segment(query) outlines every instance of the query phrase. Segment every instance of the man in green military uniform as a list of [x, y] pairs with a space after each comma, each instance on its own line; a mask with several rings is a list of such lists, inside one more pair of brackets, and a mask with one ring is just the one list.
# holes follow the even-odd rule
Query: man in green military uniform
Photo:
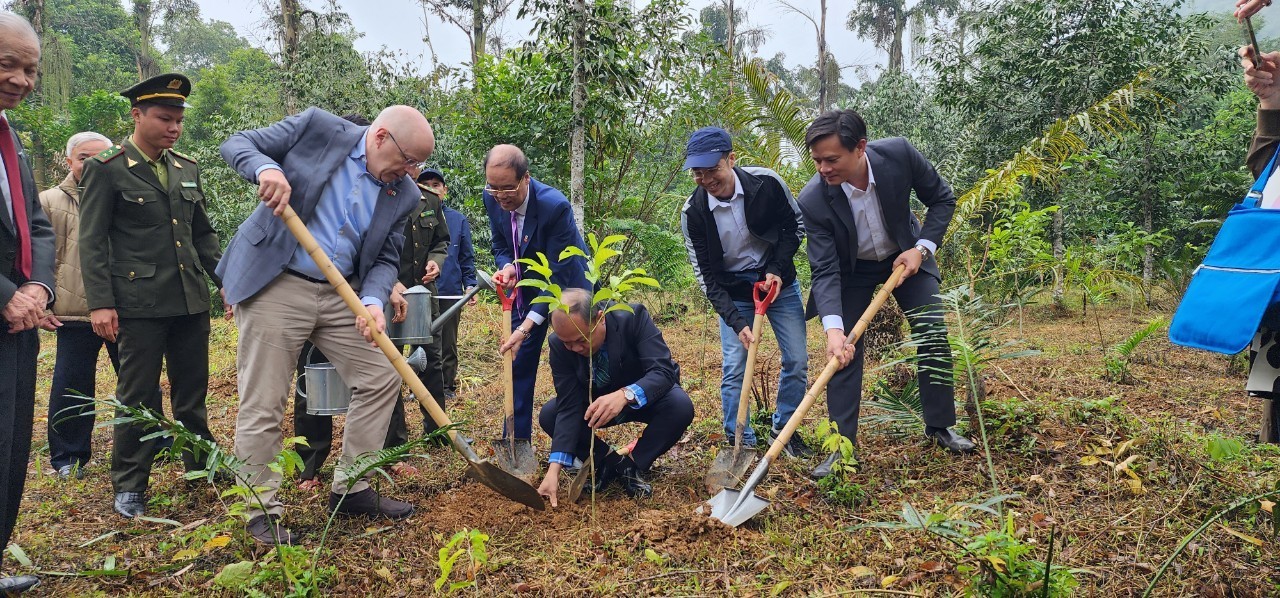
[[[391, 302], [397, 319], [402, 318], [407, 305], [402, 295], [409, 287], [423, 285], [433, 294], [432, 305], [433, 314], [439, 314], [438, 302], [434, 299], [437, 289], [436, 281], [447, 258], [450, 234], [445, 221], [440, 197], [425, 184], [426, 177], [434, 170], [427, 170], [418, 175], [417, 180], [422, 195], [416, 210], [411, 213], [405, 231], [405, 244], [401, 253], [399, 277], [393, 289]], [[421, 381], [443, 410], [445, 405], [441, 337], [436, 333], [431, 343], [422, 346], [427, 356], [427, 367], [419, 376]], [[388, 447], [406, 443], [409, 439], [403, 404], [398, 402], [393, 413], [385, 444]], [[419, 406], [424, 418], [424, 432], [429, 433], [438, 427], [424, 409]], [[399, 471], [410, 473], [410, 468], [402, 466]]]
[[[183, 113], [192, 84], [183, 74], [167, 74], [148, 79], [120, 93], [131, 101], [135, 130], [127, 140], [87, 161], [84, 167], [80, 231], [81, 262], [91, 322], [95, 333], [118, 344], [120, 365], [115, 396], [124, 404], [162, 412], [156, 391], [163, 361], [167, 361], [173, 417], [193, 433], [211, 439], [206, 412], [210, 296], [205, 277], [222, 286], [214, 272], [221, 255], [219, 240], [209, 220], [196, 161], [172, 149], [182, 132]], [[145, 513], [147, 487], [156, 440], [141, 440], [150, 432], [137, 425], [116, 425], [111, 464], [115, 511], [128, 519]], [[188, 471], [201, 469], [200, 456], [187, 451], [181, 455]]]

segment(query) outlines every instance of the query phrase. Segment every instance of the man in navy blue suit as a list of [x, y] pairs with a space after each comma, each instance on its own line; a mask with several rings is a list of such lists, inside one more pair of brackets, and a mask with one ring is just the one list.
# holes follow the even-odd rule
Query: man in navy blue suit
[[563, 288], [588, 287], [585, 277], [584, 262], [580, 257], [558, 262], [561, 252], [571, 244], [584, 249], [582, 237], [574, 222], [570, 205], [562, 192], [532, 178], [528, 172], [528, 161], [521, 149], [513, 145], [497, 145], [487, 153], [484, 162], [486, 182], [483, 198], [490, 225], [492, 250], [497, 269], [492, 281], [508, 290], [517, 289], [512, 312], [512, 334], [499, 351], [516, 350], [513, 366], [515, 430], [503, 430], [504, 437], [514, 433], [518, 459], [533, 455], [531, 445], [533, 398], [540, 354], [547, 332], [548, 304], [532, 302], [540, 294], [536, 288], [515, 286], [527, 270], [517, 260], [527, 257], [535, 259], [538, 253], [544, 254], [552, 265], [551, 282]]

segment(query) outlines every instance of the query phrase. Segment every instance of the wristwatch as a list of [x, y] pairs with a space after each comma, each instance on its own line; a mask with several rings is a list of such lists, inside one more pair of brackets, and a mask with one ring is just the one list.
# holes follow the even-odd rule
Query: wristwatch
[[631, 388], [627, 387], [622, 390], [627, 403], [632, 406], [636, 405], [638, 401], [636, 394]]
[[926, 261], [930, 258], [931, 253], [928, 247], [922, 244], [917, 244], [914, 249], [918, 250], [922, 255], [922, 259]]

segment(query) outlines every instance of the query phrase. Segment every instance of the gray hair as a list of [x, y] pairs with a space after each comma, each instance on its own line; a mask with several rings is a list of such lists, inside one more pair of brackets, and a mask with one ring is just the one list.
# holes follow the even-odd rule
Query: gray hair
[[529, 162], [523, 151], [517, 146], [509, 144], [503, 144], [492, 147], [486, 154], [482, 163], [482, 168], [486, 169], [491, 165], [513, 169], [516, 179], [522, 179], [529, 170]]
[[592, 316], [600, 311], [591, 308], [592, 295], [588, 290], [580, 288], [567, 288], [562, 291], [560, 302], [567, 308], [569, 316], [577, 316], [581, 318], [583, 322], [589, 325], [592, 323]]
[[15, 13], [7, 11], [0, 11], [0, 31], [9, 30], [19, 32], [29, 36], [30, 38], [38, 41], [38, 37], [34, 29], [28, 20], [24, 17]]
[[76, 147], [85, 143], [92, 141], [100, 141], [106, 143], [109, 147], [113, 143], [105, 136], [100, 133], [89, 131], [74, 134], [68, 140], [66, 145], [65, 156], [70, 157]]

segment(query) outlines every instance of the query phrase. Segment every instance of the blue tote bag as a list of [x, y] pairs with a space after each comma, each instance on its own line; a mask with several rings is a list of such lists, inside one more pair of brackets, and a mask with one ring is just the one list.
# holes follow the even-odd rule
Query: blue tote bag
[[1201, 265], [1196, 270], [1170, 325], [1169, 338], [1174, 344], [1226, 354], [1236, 354], [1248, 347], [1259, 327], [1268, 308], [1280, 301], [1276, 291], [1280, 288], [1280, 209], [1267, 209], [1259, 207], [1266, 184], [1273, 172], [1280, 148], [1244, 199], [1231, 209]]

